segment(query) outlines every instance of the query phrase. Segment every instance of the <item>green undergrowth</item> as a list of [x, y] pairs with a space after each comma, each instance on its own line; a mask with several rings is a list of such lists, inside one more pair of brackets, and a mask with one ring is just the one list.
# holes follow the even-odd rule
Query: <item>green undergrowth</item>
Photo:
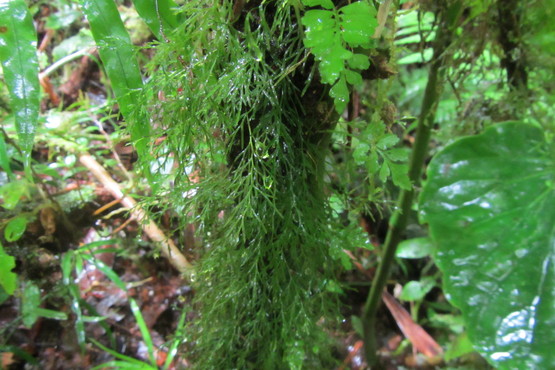
[[315, 71], [313, 59], [303, 46], [298, 14], [300, 9], [287, 2], [248, 3], [242, 13], [233, 19], [233, 9], [204, 1], [189, 1], [182, 8], [185, 22], [168, 37], [170, 42], [157, 45], [157, 55], [151, 65], [151, 73], [142, 107], [152, 107], [157, 146], [152, 147], [157, 159], [146, 164], [156, 176], [156, 205], [166, 204], [178, 210], [182, 223], [194, 223], [203, 242], [203, 251], [195, 276], [199, 317], [192, 325], [195, 336], [194, 355], [196, 364], [202, 368], [293, 368], [321, 366], [330, 361], [329, 336], [323, 330], [335, 321], [338, 286], [332, 278], [337, 262], [329, 257], [329, 241], [333, 239], [323, 181], [324, 159], [333, 120], [337, 118], [327, 89], [312, 77]]

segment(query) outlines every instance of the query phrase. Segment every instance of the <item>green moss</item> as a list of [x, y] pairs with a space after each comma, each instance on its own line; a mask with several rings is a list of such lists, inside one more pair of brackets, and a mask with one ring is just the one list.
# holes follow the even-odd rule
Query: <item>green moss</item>
[[[329, 256], [330, 233], [327, 201], [323, 191], [323, 168], [329, 133], [336, 117], [326, 89], [311, 77], [314, 70], [313, 60], [303, 46], [295, 8], [287, 2], [249, 2], [233, 23], [231, 4], [206, 1], [189, 1], [183, 7], [185, 23], [172, 35], [170, 43], [159, 45], [147, 94], [158, 120], [156, 133], [165, 140], [153, 149], [162, 158], [168, 158], [170, 152], [178, 168], [170, 181], [159, 172], [159, 190], [163, 198], [183, 210], [184, 222], [196, 222], [202, 235], [205, 247], [196, 277], [199, 318], [193, 325], [195, 332], [194, 360], [200, 369], [246, 368], [267, 369], [298, 368], [310, 361], [311, 367], [330, 360], [328, 337], [322, 330], [333, 322], [338, 299], [326, 287], [332, 279], [335, 262]], [[196, 171], [193, 182], [192, 169]]]

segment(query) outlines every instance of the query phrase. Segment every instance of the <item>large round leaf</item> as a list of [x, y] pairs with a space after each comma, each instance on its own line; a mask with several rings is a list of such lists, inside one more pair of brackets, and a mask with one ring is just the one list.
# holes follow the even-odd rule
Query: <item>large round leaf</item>
[[513, 122], [493, 126], [480, 135], [459, 140], [436, 155], [430, 164], [427, 174], [428, 179], [420, 198], [421, 219], [429, 224], [431, 235], [438, 247], [436, 255], [438, 265], [444, 274], [444, 289], [451, 302], [462, 310], [470, 337], [475, 346], [493, 364], [501, 368], [528, 369], [555, 369], [555, 220], [554, 149], [545, 142], [543, 131], [535, 126]]

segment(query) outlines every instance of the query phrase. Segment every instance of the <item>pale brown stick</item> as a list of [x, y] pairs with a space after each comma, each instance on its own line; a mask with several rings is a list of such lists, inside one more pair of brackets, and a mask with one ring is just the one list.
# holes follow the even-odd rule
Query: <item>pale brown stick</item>
[[162, 230], [152, 221], [148, 217], [146, 213], [139, 204], [138, 206], [136, 201], [123, 193], [120, 186], [114, 181], [106, 170], [96, 161], [94, 157], [88, 154], [82, 154], [78, 157], [81, 163], [90, 170], [97, 180], [101, 182], [106, 189], [110, 192], [115, 199], [121, 199], [121, 204], [125, 207], [130, 209], [131, 216], [138, 221], [146, 235], [153, 241], [160, 244], [162, 253], [178, 271], [190, 277], [193, 270], [193, 266], [179, 250], [172, 240], [165, 236]]

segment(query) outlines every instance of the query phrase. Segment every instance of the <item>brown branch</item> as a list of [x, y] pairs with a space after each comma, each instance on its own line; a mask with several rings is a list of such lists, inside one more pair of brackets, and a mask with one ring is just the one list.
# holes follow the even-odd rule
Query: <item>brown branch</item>
[[79, 157], [80, 162], [91, 171], [97, 180], [101, 182], [106, 189], [110, 192], [115, 199], [121, 199], [121, 204], [125, 207], [129, 208], [131, 216], [140, 223], [146, 235], [152, 240], [160, 245], [162, 253], [177, 270], [189, 277], [192, 273], [193, 267], [187, 259], [180, 251], [177, 247], [147, 215], [143, 208], [137, 204], [135, 200], [130, 197], [125, 195], [118, 184], [114, 181], [106, 170], [96, 161], [94, 157], [88, 154], [81, 154]]

